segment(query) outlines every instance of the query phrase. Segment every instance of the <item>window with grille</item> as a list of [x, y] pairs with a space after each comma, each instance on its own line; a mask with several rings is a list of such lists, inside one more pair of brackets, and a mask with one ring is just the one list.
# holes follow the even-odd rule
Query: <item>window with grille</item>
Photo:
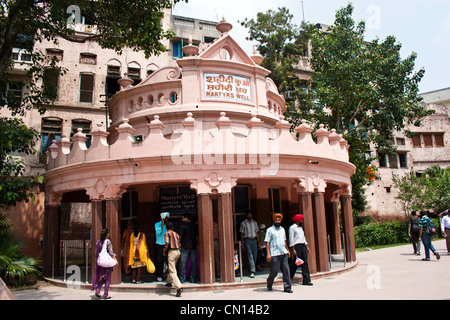
[[44, 118], [41, 122], [41, 150], [39, 160], [40, 163], [43, 163], [45, 158], [45, 152], [50, 145], [52, 144], [53, 140], [59, 141], [61, 139], [62, 129], [62, 120], [57, 118]]
[[80, 128], [82, 129], [82, 133], [86, 134], [87, 139], [86, 144], [87, 147], [89, 148], [91, 141], [91, 135], [89, 134], [91, 131], [91, 121], [87, 120], [72, 120], [72, 126], [71, 137], [78, 132], [78, 128]]
[[141, 78], [140, 73], [141, 72], [140, 68], [130, 67], [128, 67], [128, 77], [134, 81], [133, 84], [134, 85], [136, 85], [140, 83], [141, 82]]

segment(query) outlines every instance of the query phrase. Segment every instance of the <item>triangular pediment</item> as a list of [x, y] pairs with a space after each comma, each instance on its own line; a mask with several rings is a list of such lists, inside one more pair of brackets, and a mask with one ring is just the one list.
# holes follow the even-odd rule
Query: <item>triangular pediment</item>
[[237, 43], [229, 34], [223, 34], [213, 42], [207, 47], [199, 53], [198, 57], [203, 59], [224, 60], [242, 63], [247, 64], [254, 66], [256, 65], [252, 59], [249, 56]]

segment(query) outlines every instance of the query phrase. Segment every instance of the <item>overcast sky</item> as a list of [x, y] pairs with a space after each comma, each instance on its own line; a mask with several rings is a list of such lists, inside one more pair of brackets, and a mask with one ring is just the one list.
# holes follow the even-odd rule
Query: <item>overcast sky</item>
[[[416, 61], [416, 69], [425, 68], [425, 75], [420, 83], [420, 92], [427, 92], [450, 87], [450, 0], [354, 0], [352, 2], [355, 8], [353, 16], [356, 22], [366, 20], [366, 40], [372, 40], [375, 36], [383, 40], [389, 35], [393, 35], [402, 45], [402, 55], [404, 59], [414, 51], [419, 55]], [[234, 24], [230, 34], [250, 56], [252, 52], [253, 43], [244, 39], [248, 34], [248, 30], [240, 26], [237, 21], [254, 18], [258, 12], [265, 12], [269, 9], [275, 10], [279, 7], [287, 7], [294, 16], [293, 22], [300, 26], [304, 14], [305, 21], [313, 23], [333, 24], [336, 11], [345, 5], [350, 1], [334, 0], [193, 0], [188, 0], [188, 3], [182, 2], [176, 4], [172, 14], [212, 21], [219, 21], [224, 17], [229, 22]]]

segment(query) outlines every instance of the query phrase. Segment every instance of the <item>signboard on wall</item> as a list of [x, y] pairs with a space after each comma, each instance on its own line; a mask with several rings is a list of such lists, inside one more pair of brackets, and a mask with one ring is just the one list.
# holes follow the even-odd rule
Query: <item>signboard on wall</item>
[[159, 197], [159, 206], [160, 212], [169, 212], [171, 217], [178, 216], [185, 214], [196, 215], [197, 213], [197, 197], [195, 191], [187, 188], [175, 188], [162, 188]]
[[211, 73], [204, 73], [203, 82], [204, 98], [221, 99], [227, 99], [246, 102], [252, 102], [251, 87], [251, 83], [250, 78], [243, 77], [234, 75]]

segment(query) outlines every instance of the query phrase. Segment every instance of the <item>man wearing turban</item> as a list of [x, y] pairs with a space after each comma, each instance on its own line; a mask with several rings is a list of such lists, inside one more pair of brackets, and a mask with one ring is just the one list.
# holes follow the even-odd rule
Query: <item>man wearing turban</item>
[[292, 254], [295, 262], [299, 258], [298, 263], [291, 263], [290, 274], [292, 279], [299, 265], [301, 267], [302, 275], [302, 285], [312, 285], [311, 280], [308, 264], [308, 258], [309, 250], [305, 236], [302, 228], [301, 223], [304, 217], [302, 214], [296, 214], [292, 219], [294, 223], [292, 225], [289, 229], [289, 245], [292, 250]]
[[285, 231], [281, 224], [283, 217], [281, 214], [277, 213], [278, 214], [273, 214], [272, 218], [274, 225], [267, 229], [265, 239], [267, 254], [267, 261], [271, 263], [271, 268], [267, 282], [267, 287], [269, 291], [271, 291], [274, 280], [277, 275], [280, 267], [283, 275], [284, 292], [292, 293], [291, 286], [291, 282], [288, 261], [290, 254], [287, 243]]

